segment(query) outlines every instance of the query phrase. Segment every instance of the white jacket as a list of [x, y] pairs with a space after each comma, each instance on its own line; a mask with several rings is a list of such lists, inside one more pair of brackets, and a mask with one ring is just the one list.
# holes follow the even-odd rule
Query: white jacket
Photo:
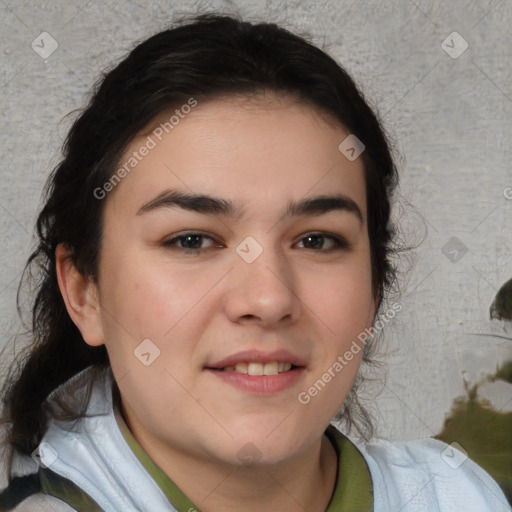
[[[69, 431], [52, 422], [40, 445], [41, 466], [48, 466], [51, 471], [73, 482], [97, 503], [101, 510], [108, 512], [188, 512], [190, 507], [183, 505], [178, 509], [172, 506], [158, 485], [148, 473], [127, 443], [120, 430], [112, 400], [112, 376], [109, 370], [95, 386], [87, 412], [96, 416], [84, 418], [77, 431]], [[374, 438], [371, 442], [356, 444], [369, 469], [373, 487], [374, 511], [380, 512], [508, 512], [512, 510], [497, 483], [482, 469], [455, 449], [437, 440], [428, 439], [400, 442]], [[76, 510], [59, 499], [38, 492], [27, 498], [12, 510], [16, 512], [71, 512]], [[15, 476], [37, 473], [39, 466], [31, 457], [16, 455], [12, 469]], [[3, 467], [0, 473], [0, 490], [7, 486], [5, 456], [0, 452]], [[86, 507], [81, 510], [94, 510]], [[336, 510], [330, 507], [329, 512]]]

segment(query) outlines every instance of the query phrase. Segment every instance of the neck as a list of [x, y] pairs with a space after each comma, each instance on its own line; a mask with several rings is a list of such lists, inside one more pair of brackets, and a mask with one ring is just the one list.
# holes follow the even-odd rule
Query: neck
[[255, 468], [243, 467], [223, 472], [221, 479], [218, 472], [214, 470], [210, 474], [217, 483], [212, 493], [205, 496], [203, 485], [190, 486], [195, 499], [191, 499], [203, 512], [224, 511], [229, 512], [243, 510], [249, 512], [265, 510], [273, 510], [325, 512], [333, 493], [336, 477], [337, 458], [333, 447], [327, 438], [323, 437], [320, 441], [297, 457], [280, 464]]
[[233, 512], [241, 510], [245, 512], [254, 512], [264, 510], [285, 510], [291, 512], [325, 512], [334, 491], [338, 463], [336, 453], [332, 445], [325, 435], [298, 455], [277, 464], [246, 466], [233, 466], [207, 458], [199, 459], [185, 452], [173, 449], [148, 436], [140, 435], [141, 431], [137, 426], [128, 424], [130, 429], [143, 449], [162, 470], [202, 512]]

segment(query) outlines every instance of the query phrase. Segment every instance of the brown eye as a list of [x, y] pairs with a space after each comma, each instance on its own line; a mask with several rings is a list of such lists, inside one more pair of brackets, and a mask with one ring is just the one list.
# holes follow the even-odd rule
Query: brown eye
[[347, 249], [351, 247], [346, 240], [338, 236], [323, 234], [325, 233], [311, 233], [302, 238], [298, 243], [304, 242], [304, 249], [310, 249], [316, 251], [329, 251], [339, 249]]
[[[204, 250], [209, 249], [215, 246], [215, 240], [211, 237], [201, 233], [191, 232], [177, 236], [162, 243], [162, 246], [175, 250], [181, 250], [188, 253], [198, 253]], [[204, 245], [208, 241], [207, 247]]]

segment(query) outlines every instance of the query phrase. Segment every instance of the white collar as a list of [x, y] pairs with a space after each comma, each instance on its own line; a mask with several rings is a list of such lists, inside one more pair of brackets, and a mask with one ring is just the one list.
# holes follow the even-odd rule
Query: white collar
[[[177, 512], [155, 482], [147, 472], [126, 442], [117, 424], [112, 398], [113, 376], [110, 367], [94, 382], [86, 416], [75, 426], [69, 423], [63, 424], [52, 421], [40, 444], [40, 458], [42, 463], [55, 473], [73, 482], [94, 500], [105, 511], [139, 512], [144, 509], [154, 512]], [[88, 368], [71, 380], [87, 378]], [[64, 385], [69, 386], [70, 381]], [[55, 398], [55, 392], [51, 398]]]

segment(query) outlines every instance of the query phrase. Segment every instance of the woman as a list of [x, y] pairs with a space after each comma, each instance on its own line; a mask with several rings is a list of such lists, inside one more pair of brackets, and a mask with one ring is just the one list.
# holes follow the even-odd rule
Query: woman
[[[4, 395], [5, 451], [9, 454], [2, 505], [5, 510], [155, 511], [304, 510], [310, 511], [381, 510], [510, 510], [498, 486], [483, 470], [442, 443], [432, 440], [398, 443], [371, 439], [371, 425], [355, 394], [358, 371], [373, 349], [371, 330], [393, 280], [390, 200], [398, 178], [383, 129], [349, 76], [324, 52], [273, 24], [248, 24], [232, 18], [208, 15], [155, 35], [135, 48], [127, 58], [106, 75], [68, 135], [63, 159], [49, 179], [45, 204], [38, 220], [39, 245], [28, 262], [43, 269], [34, 308], [33, 347], [10, 377]], [[363, 436], [357, 446], [329, 423], [337, 414]]]

